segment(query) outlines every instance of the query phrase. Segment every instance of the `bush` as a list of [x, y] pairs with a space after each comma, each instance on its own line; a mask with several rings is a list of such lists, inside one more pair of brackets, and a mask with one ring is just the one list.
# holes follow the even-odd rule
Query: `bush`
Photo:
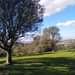
[[0, 57], [2, 57], [6, 56], [6, 52], [4, 50], [0, 49]]

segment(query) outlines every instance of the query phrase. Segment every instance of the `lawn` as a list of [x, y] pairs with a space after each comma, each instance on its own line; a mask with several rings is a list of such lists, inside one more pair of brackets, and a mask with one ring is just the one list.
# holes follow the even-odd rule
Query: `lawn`
[[27, 56], [19, 57], [13, 57], [14, 64], [10, 66], [11, 65], [5, 65], [4, 62], [5, 62], [5, 58], [0, 58], [0, 75], [75, 75], [75, 52], [73, 51], [59, 51], [57, 52], [52, 52], [44, 53], [40, 55]]

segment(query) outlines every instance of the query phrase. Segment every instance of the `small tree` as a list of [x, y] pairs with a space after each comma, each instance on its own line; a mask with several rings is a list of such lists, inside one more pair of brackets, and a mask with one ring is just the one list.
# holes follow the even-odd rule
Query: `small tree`
[[21, 37], [22, 36], [24, 36], [24, 33], [31, 31], [33, 31], [37, 29], [40, 24], [41, 21], [42, 23], [42, 17], [43, 9], [39, 3], [40, 0], [0, 0], [0, 47], [6, 51], [7, 53], [7, 64], [12, 64], [12, 56], [11, 58], [12, 54], [12, 48], [17, 39]]

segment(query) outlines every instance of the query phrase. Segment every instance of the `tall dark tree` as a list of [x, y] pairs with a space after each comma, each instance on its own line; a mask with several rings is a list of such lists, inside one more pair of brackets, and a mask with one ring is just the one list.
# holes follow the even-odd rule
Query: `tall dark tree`
[[43, 9], [41, 5], [39, 3], [40, 0], [0, 0], [0, 47], [6, 51], [7, 53], [7, 64], [12, 64], [12, 48], [17, 39], [24, 35], [26, 32], [37, 30], [38, 27], [42, 21], [42, 17]]

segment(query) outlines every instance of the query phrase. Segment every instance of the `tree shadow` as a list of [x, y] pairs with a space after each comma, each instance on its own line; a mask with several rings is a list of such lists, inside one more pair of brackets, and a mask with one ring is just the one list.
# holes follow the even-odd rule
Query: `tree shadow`
[[74, 73], [75, 69], [75, 59], [71, 58], [58, 57], [56, 58], [48, 58], [44, 57], [46, 58], [35, 58], [23, 59], [15, 60], [14, 63], [16, 64], [9, 66], [11, 65], [0, 65], [0, 75], [75, 75], [75, 71]]

